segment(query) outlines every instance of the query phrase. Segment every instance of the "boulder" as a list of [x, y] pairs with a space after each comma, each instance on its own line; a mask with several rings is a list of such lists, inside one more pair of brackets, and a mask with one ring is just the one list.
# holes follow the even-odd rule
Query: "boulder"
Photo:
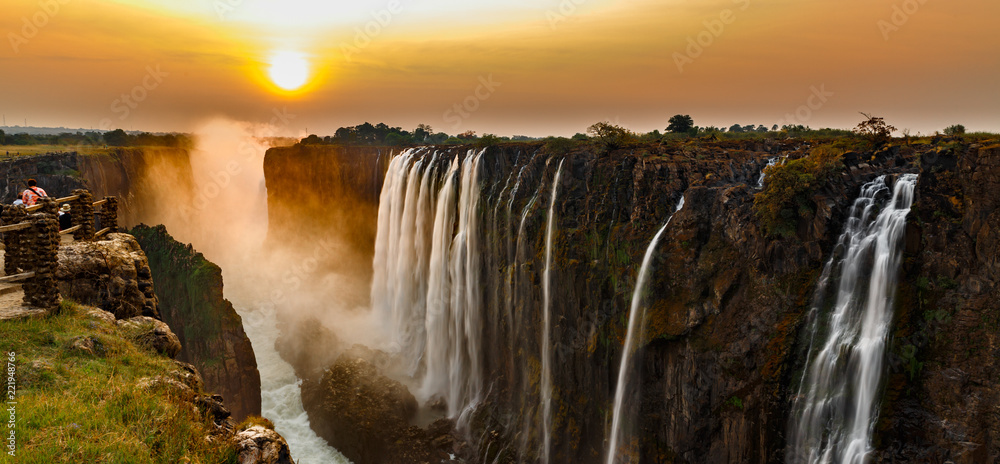
[[153, 282], [147, 259], [132, 235], [115, 233], [100, 241], [67, 243], [59, 248], [56, 276], [61, 295], [88, 306], [94, 306], [114, 314], [117, 319], [125, 319], [141, 315], [145, 316], [158, 317], [157, 300], [153, 291]]
[[128, 332], [128, 336], [139, 345], [150, 348], [173, 359], [181, 350], [181, 345], [177, 337], [171, 330], [167, 324], [161, 321], [149, 317], [139, 316], [126, 320], [120, 320], [117, 322], [119, 326]]
[[273, 430], [260, 425], [256, 425], [235, 433], [235, 439], [237, 443], [239, 464], [295, 464], [291, 457], [290, 451], [287, 443], [282, 436]]

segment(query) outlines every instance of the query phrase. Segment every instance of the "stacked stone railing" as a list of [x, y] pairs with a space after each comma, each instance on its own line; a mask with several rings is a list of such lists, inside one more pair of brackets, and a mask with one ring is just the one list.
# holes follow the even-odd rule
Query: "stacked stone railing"
[[[55, 276], [58, 261], [57, 254], [62, 235], [72, 234], [75, 240], [93, 240], [108, 233], [118, 232], [118, 205], [116, 197], [110, 197], [94, 202], [92, 194], [87, 190], [74, 190], [71, 196], [55, 199], [46, 197], [40, 198], [37, 204], [29, 207], [4, 205], [0, 217], [5, 252], [4, 263], [5, 276], [0, 277], [0, 283], [24, 282], [24, 304], [52, 311], [58, 308], [60, 297]], [[59, 204], [71, 204], [72, 226], [66, 229], [59, 231], [58, 211]], [[95, 231], [95, 210], [100, 208], [97, 214], [102, 229]]]

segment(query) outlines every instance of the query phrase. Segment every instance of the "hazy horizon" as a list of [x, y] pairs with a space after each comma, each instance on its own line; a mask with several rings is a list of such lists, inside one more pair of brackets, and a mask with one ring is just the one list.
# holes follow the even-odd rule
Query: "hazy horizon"
[[998, 77], [1000, 38], [989, 23], [1000, 14], [1000, 4], [984, 0], [865, 2], [854, 0], [837, 3], [783, 0], [665, 1], [564, 0], [466, 3], [448, 0], [412, 4], [402, 1], [359, 1], [347, 6], [299, 0], [275, 4], [261, 0], [41, 0], [11, 0], [0, 24], [8, 43], [0, 48], [0, 111], [10, 125], [115, 129], [191, 133], [202, 123], [219, 117], [271, 126], [277, 135], [331, 134], [339, 127], [382, 122], [409, 130], [422, 123], [452, 134], [469, 130], [506, 135], [572, 135], [603, 119], [643, 132], [663, 130], [672, 114], [690, 114], [699, 126], [798, 124], [849, 129], [860, 121], [859, 111], [877, 114], [900, 129], [929, 134], [953, 124], [964, 124], [969, 131], [1000, 131]]

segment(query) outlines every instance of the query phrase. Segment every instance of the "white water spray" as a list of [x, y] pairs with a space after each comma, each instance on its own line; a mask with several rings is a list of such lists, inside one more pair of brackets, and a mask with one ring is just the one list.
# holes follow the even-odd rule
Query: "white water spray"
[[245, 332], [253, 345], [261, 380], [261, 414], [273, 422], [276, 431], [282, 435], [288, 443], [293, 459], [300, 464], [350, 464], [349, 460], [332, 447], [312, 430], [308, 416], [304, 409], [301, 398], [300, 382], [291, 365], [284, 361], [273, 347], [280, 334], [277, 325], [274, 306], [243, 302], [236, 298], [229, 296], [242, 318]]
[[[791, 464], [864, 464], [871, 450], [871, 434], [877, 419], [877, 398], [882, 378], [886, 344], [892, 317], [892, 307], [901, 255], [900, 242], [913, 200], [917, 176], [907, 173], [897, 180], [892, 196], [873, 220], [877, 197], [888, 190], [883, 176], [864, 186], [861, 194], [852, 207], [851, 214], [837, 247], [843, 256], [832, 256], [823, 275], [837, 276], [838, 285], [828, 319], [826, 338], [815, 357], [810, 346], [805, 375], [794, 402], [789, 427], [790, 439], [785, 461]], [[824, 327], [818, 322], [829, 280], [823, 280], [817, 290], [816, 304], [811, 312], [813, 336]], [[839, 272], [829, 272], [833, 268], [839, 268]]]
[[542, 461], [547, 464], [550, 460], [551, 444], [551, 431], [552, 423], [551, 410], [552, 394], [550, 333], [551, 329], [551, 284], [553, 235], [555, 227], [555, 209], [562, 167], [565, 160], [561, 160], [553, 181], [552, 194], [547, 221], [545, 251], [546, 260], [543, 281], [543, 332], [541, 352], [542, 359], [541, 390], [543, 413], [543, 440]]
[[642, 305], [642, 296], [647, 282], [654, 253], [657, 245], [662, 235], [667, 229], [675, 214], [683, 208], [686, 199], [682, 196], [674, 212], [653, 238], [645, 253], [639, 272], [631, 301], [627, 334], [623, 350], [615, 394], [611, 432], [606, 464], [614, 464], [619, 454], [618, 447], [622, 437], [621, 426], [622, 426], [624, 397], [627, 387], [627, 379], [631, 364], [633, 354], [638, 349], [640, 342], [640, 321], [645, 318], [645, 309]]

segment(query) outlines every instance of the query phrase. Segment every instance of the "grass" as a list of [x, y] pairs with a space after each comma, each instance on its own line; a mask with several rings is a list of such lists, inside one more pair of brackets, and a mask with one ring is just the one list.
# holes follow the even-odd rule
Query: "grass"
[[107, 154], [110, 150], [103, 146], [81, 145], [0, 145], [0, 159], [7, 159], [19, 156], [26, 156], [50, 153], [69, 152], [75, 151], [81, 154]]
[[[16, 457], [9, 456], [5, 445], [0, 462], [39, 463], [236, 463], [236, 453], [233, 445], [226, 442], [209, 443], [205, 439], [215, 427], [174, 390], [164, 387], [138, 388], [137, 383], [143, 378], [166, 376], [177, 369], [173, 361], [130, 343], [126, 334], [116, 327], [84, 316], [84, 308], [64, 301], [60, 314], [44, 318], [0, 323], [0, 350], [6, 364], [9, 351], [16, 352]], [[68, 348], [77, 337], [89, 337], [103, 345], [103, 357]], [[8, 413], [4, 413], [3, 429], [6, 445]]]

